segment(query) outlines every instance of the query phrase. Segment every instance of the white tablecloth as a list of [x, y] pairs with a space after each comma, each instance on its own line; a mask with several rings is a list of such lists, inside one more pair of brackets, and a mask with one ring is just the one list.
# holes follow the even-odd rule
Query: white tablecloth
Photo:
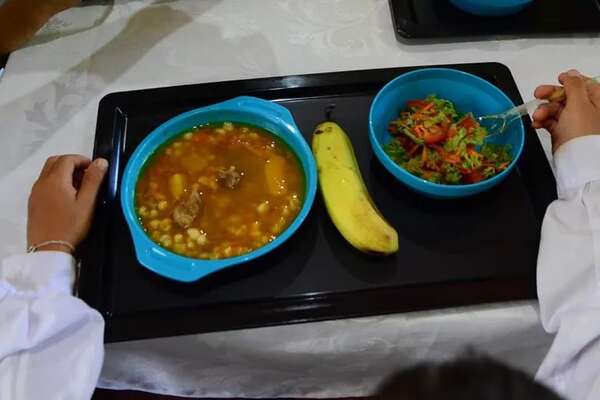
[[[600, 69], [599, 38], [526, 39], [429, 45], [398, 44], [394, 36], [387, 0], [216, 0], [142, 1], [122, 0], [109, 5], [94, 5], [73, 9], [59, 15], [25, 48], [11, 55], [0, 88], [0, 256], [24, 250], [26, 205], [29, 189], [46, 157], [54, 153], [91, 153], [98, 101], [107, 93], [138, 88], [294, 74], [413, 65], [488, 61], [500, 61], [510, 67], [525, 99], [539, 82], [552, 82], [559, 71], [575, 66], [596, 76]], [[552, 339], [541, 328], [535, 303], [516, 303], [269, 328], [113, 344], [108, 346], [100, 386], [112, 388], [129, 388], [181, 395], [214, 397], [347, 396], [368, 394], [382, 377], [394, 369], [425, 360], [446, 359], [470, 345], [533, 374]]]

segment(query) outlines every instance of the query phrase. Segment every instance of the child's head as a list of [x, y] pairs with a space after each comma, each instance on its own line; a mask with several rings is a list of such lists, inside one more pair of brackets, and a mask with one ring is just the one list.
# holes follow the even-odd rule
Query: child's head
[[381, 400], [438, 400], [443, 399], [460, 400], [561, 400], [561, 398], [550, 390], [535, 382], [526, 374], [503, 365], [487, 357], [477, 356], [466, 356], [453, 361], [440, 364], [425, 364], [394, 374], [379, 389], [375, 397]]

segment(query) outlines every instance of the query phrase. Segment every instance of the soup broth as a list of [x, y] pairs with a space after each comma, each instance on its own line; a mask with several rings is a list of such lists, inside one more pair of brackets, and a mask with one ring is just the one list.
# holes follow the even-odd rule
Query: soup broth
[[197, 127], [180, 135], [158, 150], [149, 161], [140, 175], [136, 189], [136, 209], [140, 223], [150, 238], [162, 247], [184, 256], [203, 259], [217, 259], [233, 257], [250, 252], [272, 241], [285, 230], [296, 217], [302, 205], [304, 194], [304, 177], [303, 172], [295, 156], [285, 144], [268, 132], [252, 126], [226, 122], [221, 124]]

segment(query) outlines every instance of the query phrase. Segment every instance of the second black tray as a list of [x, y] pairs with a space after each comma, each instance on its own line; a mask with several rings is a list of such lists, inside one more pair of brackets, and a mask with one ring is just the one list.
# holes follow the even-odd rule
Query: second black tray
[[[412, 192], [396, 181], [374, 157], [368, 142], [368, 112], [374, 94], [390, 79], [418, 67], [411, 67], [223, 82], [117, 93], [106, 96], [99, 105], [94, 155], [109, 158], [111, 168], [97, 211], [92, 231], [83, 253], [79, 296], [103, 314], [106, 321], [106, 341], [116, 341], [375, 314], [411, 311], [535, 297], [535, 267], [541, 222], [546, 206], [555, 198], [554, 179], [540, 144], [528, 121], [525, 150], [516, 170], [500, 185], [487, 193], [463, 200], [443, 201], [424, 198]], [[319, 195], [309, 216], [299, 231], [276, 251], [251, 263], [227, 270], [195, 283], [183, 284], [159, 277], [138, 264], [118, 199], [121, 174], [130, 155], [143, 138], [164, 121], [184, 111], [238, 96], [251, 95], [273, 100], [289, 108], [308, 141], [316, 124], [323, 121], [325, 108], [334, 102], [336, 106], [333, 116], [345, 129], [352, 140], [367, 185], [378, 207], [399, 233], [400, 250], [396, 255], [382, 258], [362, 254], [347, 244], [330, 221]], [[501, 88], [518, 104], [522, 101], [509, 70], [500, 63], [450, 66], [481, 76]]]
[[600, 33], [600, 0], [575, 0], [567, 3], [563, 0], [536, 0], [520, 13], [506, 17], [483, 17], [471, 15], [456, 8], [447, 0], [389, 0], [396, 34], [399, 40], [414, 39], [442, 41], [454, 41], [458, 39], [473, 39], [498, 36], [520, 37], [527, 36], [544, 37], [562, 35]]

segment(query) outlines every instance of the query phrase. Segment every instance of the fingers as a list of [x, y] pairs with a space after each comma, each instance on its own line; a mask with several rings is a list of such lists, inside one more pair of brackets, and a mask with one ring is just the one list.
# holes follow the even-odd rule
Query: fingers
[[575, 77], [580, 78], [584, 80], [589, 80], [590, 78], [582, 74], [577, 70], [575, 69], [571, 69], [571, 70], [561, 73], [558, 78], [559, 81], [563, 86], [567, 78], [571, 77]]
[[588, 83], [588, 94], [590, 99], [596, 108], [598, 108], [600, 113], [600, 84], [598, 83]]
[[547, 99], [552, 96], [555, 92], [562, 89], [562, 87], [561, 86], [553, 85], [542, 85], [538, 87], [537, 87], [534, 93], [534, 96], [538, 99]]
[[552, 134], [558, 124], [557, 120], [546, 120], [540, 128], [544, 128], [545, 129], [550, 133]]
[[81, 186], [77, 195], [78, 202], [79, 202], [89, 209], [87, 210], [91, 213], [93, 209], [98, 192], [105, 175], [108, 168], [108, 162], [104, 159], [98, 158], [88, 166], [84, 174], [81, 182]]
[[47, 176], [52, 167], [52, 166], [60, 156], [50, 156], [46, 161], [40, 173], [40, 178]]
[[564, 107], [561, 103], [549, 103], [540, 105], [536, 111], [532, 114], [533, 120], [533, 124], [534, 128], [539, 129], [545, 127], [546, 122], [550, 120], [558, 120], [562, 111]]
[[579, 77], [573, 76], [569, 76], [564, 79], [564, 86], [569, 106], [578, 107], [582, 109], [589, 107], [590, 99], [588, 95], [588, 90], [587, 85], [585, 80]]
[[73, 182], [73, 175], [76, 170], [86, 168], [91, 162], [87, 157], [80, 155], [64, 155], [57, 158], [51, 166], [47, 176], [57, 180], [61, 184], [72, 186]]

